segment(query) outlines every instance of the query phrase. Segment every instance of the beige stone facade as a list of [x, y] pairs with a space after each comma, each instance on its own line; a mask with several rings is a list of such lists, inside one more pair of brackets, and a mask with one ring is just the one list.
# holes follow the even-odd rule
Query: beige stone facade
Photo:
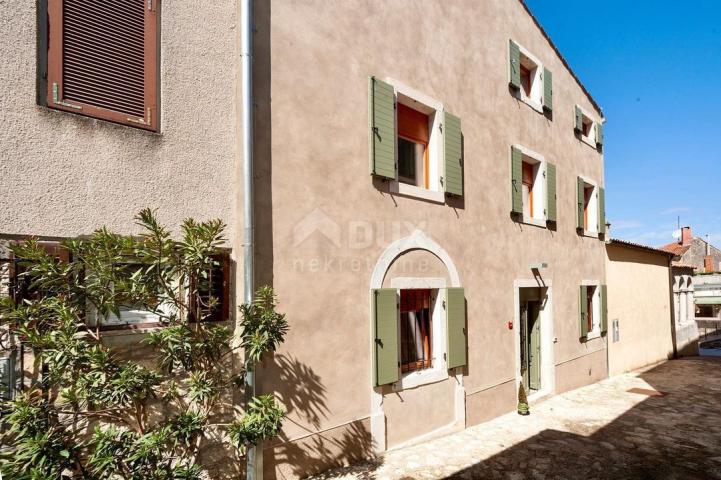
[[[520, 375], [519, 341], [520, 305], [529, 288], [542, 295], [539, 398], [592, 383], [607, 376], [607, 336], [597, 335], [579, 340], [579, 285], [606, 285], [606, 246], [598, 234], [580, 235], [576, 228], [578, 176], [600, 188], [604, 185], [603, 153], [573, 133], [576, 105], [601, 124], [603, 115], [520, 0], [409, 1], [270, 0], [255, 3], [254, 68], [255, 139], [256, 284], [273, 284], [291, 326], [286, 344], [259, 371], [260, 390], [276, 393], [288, 414], [281, 437], [264, 446], [266, 477], [293, 478], [470, 426], [515, 409]], [[228, 222], [233, 257], [242, 257], [239, 155], [237, 5], [231, 0], [197, 8], [197, 4], [183, 0], [163, 3], [161, 67], [162, 122], [160, 135], [53, 111], [34, 105], [35, 13], [32, 5], [21, 4], [2, 20], [5, 87], [0, 95], [3, 112], [0, 215], [1, 234], [72, 238], [104, 224], [122, 233], [133, 233], [132, 213], [145, 206], [159, 207], [161, 220], [174, 225], [186, 217], [219, 217]], [[436, 102], [462, 120], [464, 195], [433, 200], [393, 193], [393, 183], [369, 176], [368, 78], [372, 76], [402, 86]], [[447, 370], [443, 354], [433, 358], [434, 373], [374, 388], [371, 292], [377, 288], [464, 288], [466, 307], [467, 363], [463, 367]], [[522, 222], [511, 217], [511, 146], [533, 151], [557, 168], [557, 223]], [[509, 86], [509, 40], [516, 42], [554, 75], [552, 114], [518, 99]], [[443, 329], [433, 336], [434, 352], [444, 352]], [[242, 294], [242, 278], [236, 274], [233, 297]]]
[[674, 354], [673, 334], [674, 328], [672, 297], [672, 284], [673, 280], [670, 270], [671, 255], [662, 251], [613, 240], [607, 247], [606, 271], [608, 286], [609, 344], [608, 342], [609, 374], [614, 375], [628, 372], [672, 358]]

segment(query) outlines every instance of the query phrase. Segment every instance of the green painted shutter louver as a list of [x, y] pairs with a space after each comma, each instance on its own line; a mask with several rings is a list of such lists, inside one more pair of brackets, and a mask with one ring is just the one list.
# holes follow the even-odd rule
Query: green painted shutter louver
[[463, 196], [463, 174], [462, 141], [461, 122], [460, 118], [448, 112], [444, 112], [443, 132], [444, 136], [444, 156], [445, 174], [443, 180], [444, 189], [447, 194], [459, 196]]
[[598, 186], [598, 233], [605, 235], [606, 233], [606, 191], [602, 188]]
[[395, 94], [392, 86], [373, 77], [369, 77], [369, 135], [370, 169], [371, 174], [384, 178], [391, 179], [396, 179], [396, 149], [395, 126]]
[[596, 124], [596, 142], [597, 146], [601, 146], [602, 147], [604, 143], [604, 128], [603, 124], [599, 122], [599, 123]]
[[511, 86], [516, 89], [520, 89], [521, 85], [520, 74], [520, 49], [518, 45], [513, 40], [509, 40], [509, 50], [510, 72], [510, 80], [509, 82]]
[[601, 285], [600, 297], [601, 323], [601, 335], [607, 335], [608, 317], [607, 289], [607, 285]]
[[577, 177], [577, 204], [576, 213], [577, 225], [577, 229], [583, 230], [585, 229], [584, 214], [584, 206], [585, 202], [584, 191], [584, 182], [581, 177]]
[[553, 98], [552, 75], [551, 71], [544, 67], [543, 76], [543, 86], [544, 90], [543, 101], [543, 107], [551, 112], [553, 109]]
[[581, 340], [585, 339], [588, 334], [588, 317], [587, 319], [588, 312], [587, 295], [588, 291], [588, 287], [581, 285], [579, 292], [579, 335]]
[[511, 147], [511, 185], [512, 213], [521, 215], [523, 212], [522, 181], [522, 165], [523, 163], [522, 158], [523, 156], [521, 151], [515, 147]]
[[449, 369], [466, 365], [467, 361], [467, 345], [466, 312], [465, 297], [463, 288], [446, 288], [446, 295], [447, 337], [447, 368]]
[[399, 378], [398, 326], [398, 302], [396, 289], [378, 289], [373, 291], [373, 305], [375, 318], [374, 329], [374, 348], [375, 352], [374, 365], [375, 386], [379, 386], [396, 382]]
[[556, 175], [556, 166], [548, 162], [547, 167], [546, 182], [547, 186], [546, 190], [547, 194], [547, 221], [552, 222], [557, 222], [557, 198]]
[[575, 130], [579, 132], [583, 132], [583, 114], [581, 110], [578, 106], [575, 106]]

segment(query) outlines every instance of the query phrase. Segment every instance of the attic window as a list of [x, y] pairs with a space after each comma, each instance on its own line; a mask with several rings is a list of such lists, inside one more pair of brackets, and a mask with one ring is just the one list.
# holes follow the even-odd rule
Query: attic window
[[599, 122], [594, 120], [592, 116], [579, 106], [575, 106], [575, 130], [581, 140], [594, 148], [599, 148], [603, 143], [603, 137], [602, 124]]

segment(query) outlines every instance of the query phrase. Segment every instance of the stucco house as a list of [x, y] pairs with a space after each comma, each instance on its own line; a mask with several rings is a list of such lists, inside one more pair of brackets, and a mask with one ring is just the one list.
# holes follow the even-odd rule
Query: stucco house
[[608, 345], [609, 375], [620, 374], [661, 362], [672, 358], [677, 351], [676, 338], [682, 325], [674, 317], [674, 308], [672, 304], [672, 288], [673, 280], [671, 269], [673, 254], [662, 250], [618, 239], [612, 239], [606, 246], [607, 259], [606, 270], [608, 286], [609, 341]]
[[[282, 434], [256, 453], [266, 477], [297, 477], [471, 426], [515, 409], [519, 383], [529, 391], [531, 401], [591, 383], [608, 376], [603, 113], [522, 0], [433, 1], [369, 0], [346, 2], [270, 0], [254, 3], [252, 50], [240, 35], [247, 1], [222, 0], [199, 8], [195, 2], [147, 0], [93, 4], [72, 0], [42, 0], [36, 5], [17, 1], [2, 21], [2, 92], [0, 231], [4, 243], [35, 235], [52, 247], [57, 240], [86, 234], [102, 224], [121, 233], [134, 234], [133, 213], [146, 206], [158, 208], [162, 221], [177, 225], [185, 217], [219, 217], [228, 223], [228, 257], [218, 289], [226, 301], [216, 320], [233, 322], [245, 294], [257, 285], [272, 284], [292, 327], [285, 345], [258, 371], [257, 390], [276, 393], [288, 415]], [[136, 311], [103, 326], [113, 341], [131, 344], [159, 325]], [[252, 88], [240, 81], [252, 66]], [[133, 48], [117, 50], [127, 40]]]

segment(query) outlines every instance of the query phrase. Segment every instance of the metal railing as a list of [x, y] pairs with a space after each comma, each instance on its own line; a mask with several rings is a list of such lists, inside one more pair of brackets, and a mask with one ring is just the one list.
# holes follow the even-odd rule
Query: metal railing
[[706, 340], [710, 339], [714, 337], [721, 337], [721, 318], [715, 317], [695, 317], [695, 321], [699, 332], [699, 340]]

